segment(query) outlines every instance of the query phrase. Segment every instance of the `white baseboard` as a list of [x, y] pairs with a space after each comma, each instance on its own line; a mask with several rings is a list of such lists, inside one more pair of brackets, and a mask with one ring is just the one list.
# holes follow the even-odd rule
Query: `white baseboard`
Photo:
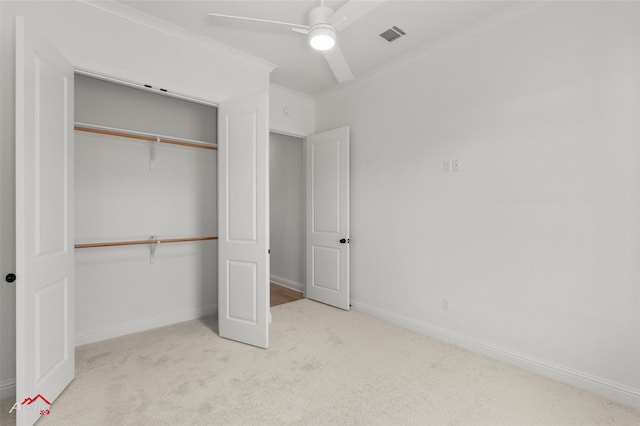
[[556, 364], [502, 347], [440, 327], [421, 322], [363, 303], [351, 300], [352, 308], [356, 310], [399, 326], [416, 332], [504, 362], [549, 378], [601, 396], [624, 405], [640, 409], [640, 389], [634, 388]]
[[273, 283], [293, 290], [304, 293], [304, 288], [303, 284], [293, 281], [280, 277], [273, 275], [272, 274], [270, 278]]
[[137, 332], [144, 331], [181, 322], [200, 318], [206, 316], [217, 314], [217, 305], [212, 305], [204, 308], [185, 312], [173, 313], [169, 315], [143, 321], [139, 321], [125, 324], [117, 327], [111, 327], [99, 329], [89, 330], [77, 335], [75, 341], [76, 346], [87, 344], [122, 336]]
[[0, 382], [0, 400], [2, 400], [10, 398], [14, 398], [16, 394], [16, 383], [15, 378], [13, 379], [7, 380]]

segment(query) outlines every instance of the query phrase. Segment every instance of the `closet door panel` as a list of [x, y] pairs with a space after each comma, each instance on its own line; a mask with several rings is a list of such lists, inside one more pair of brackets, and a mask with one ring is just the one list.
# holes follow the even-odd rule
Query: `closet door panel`
[[[74, 335], [74, 289], [73, 222], [73, 144], [72, 120], [73, 116], [73, 68], [44, 38], [39, 36], [19, 18], [16, 23], [16, 274], [16, 400], [21, 402], [16, 419], [18, 425], [30, 425], [36, 422], [44, 409], [60, 395], [75, 376]], [[30, 399], [37, 400], [36, 405], [31, 405]]]
[[229, 140], [233, 141], [228, 147], [228, 163], [227, 176], [229, 180], [229, 201], [227, 206], [228, 222], [228, 235], [230, 241], [240, 242], [242, 241], [256, 243], [257, 213], [257, 186], [256, 177], [257, 167], [256, 163], [257, 157], [257, 145], [258, 137], [256, 129], [257, 121], [256, 111], [249, 112], [251, 113], [228, 116], [226, 124]]
[[219, 244], [218, 315], [220, 336], [264, 348], [268, 347], [269, 301], [269, 218], [268, 193], [269, 189], [268, 170], [268, 131], [267, 112], [268, 98], [267, 93], [253, 97], [229, 102], [220, 106], [218, 156], [219, 174], [218, 178], [219, 192]]

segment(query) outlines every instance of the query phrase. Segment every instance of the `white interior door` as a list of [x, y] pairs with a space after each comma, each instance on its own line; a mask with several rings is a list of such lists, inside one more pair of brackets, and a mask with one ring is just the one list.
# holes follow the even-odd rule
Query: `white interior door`
[[264, 348], [268, 348], [269, 306], [269, 182], [268, 109], [268, 94], [264, 94], [223, 103], [219, 109], [218, 169], [219, 240], [218, 319], [220, 336]]
[[17, 425], [32, 425], [39, 417], [42, 406], [46, 401], [53, 402], [74, 378], [74, 273], [73, 228], [73, 67], [39, 36], [25, 29], [24, 21], [18, 17], [16, 28], [16, 272], [16, 352], [17, 358], [16, 385], [18, 408]]
[[306, 297], [324, 303], [347, 310], [350, 308], [349, 293], [349, 140], [349, 126], [309, 136], [305, 139], [306, 174]]

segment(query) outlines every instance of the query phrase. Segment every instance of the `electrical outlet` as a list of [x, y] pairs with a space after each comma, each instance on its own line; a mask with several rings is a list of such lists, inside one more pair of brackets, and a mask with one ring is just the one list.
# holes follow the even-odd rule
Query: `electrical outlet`
[[444, 160], [443, 163], [443, 171], [444, 173], [448, 173], [452, 171], [452, 161], [450, 160]]
[[455, 172], [459, 172], [461, 167], [461, 163], [460, 160], [453, 160], [452, 163], [452, 171]]
[[449, 304], [449, 300], [445, 298], [443, 298], [442, 301], [442, 310], [447, 311], [449, 311], [450, 306]]

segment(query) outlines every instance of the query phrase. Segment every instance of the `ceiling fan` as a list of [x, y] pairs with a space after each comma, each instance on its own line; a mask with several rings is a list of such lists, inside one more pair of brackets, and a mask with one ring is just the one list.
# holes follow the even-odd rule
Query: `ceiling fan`
[[344, 30], [345, 28], [377, 7], [385, 1], [361, 0], [350, 0], [336, 11], [324, 5], [324, 1], [320, 0], [320, 5], [310, 10], [308, 17], [308, 25], [291, 23], [255, 18], [214, 13], [209, 13], [209, 15], [218, 17], [238, 19], [291, 26], [292, 31], [308, 35], [309, 45], [314, 49], [322, 52], [338, 82], [344, 82], [355, 78], [337, 42], [337, 32]]

